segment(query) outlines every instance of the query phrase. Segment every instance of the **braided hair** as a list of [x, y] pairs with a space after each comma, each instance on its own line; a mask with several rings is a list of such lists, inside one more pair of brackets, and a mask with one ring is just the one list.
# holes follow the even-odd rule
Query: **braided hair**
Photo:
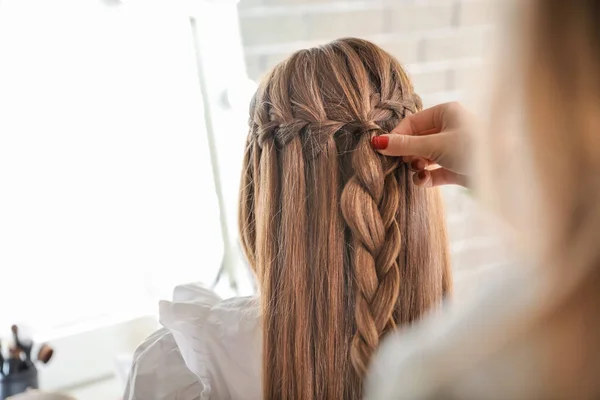
[[377, 46], [359, 39], [343, 39], [321, 47], [300, 51], [276, 67], [262, 82], [251, 104], [248, 136], [242, 177], [239, 218], [242, 245], [258, 280], [263, 314], [263, 390], [265, 399], [357, 399], [361, 397], [362, 382], [371, 358], [383, 336], [397, 327], [412, 322], [439, 304], [452, 287], [443, 210], [438, 190], [418, 188], [412, 184], [407, 167], [400, 159], [381, 156], [371, 148], [371, 137], [389, 132], [403, 119], [422, 108], [421, 100], [414, 92], [409, 78], [396, 60]]

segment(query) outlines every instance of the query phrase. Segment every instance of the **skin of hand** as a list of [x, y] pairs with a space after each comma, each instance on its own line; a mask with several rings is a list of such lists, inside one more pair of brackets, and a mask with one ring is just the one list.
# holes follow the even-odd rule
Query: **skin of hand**
[[395, 128], [388, 134], [377, 136], [372, 139], [372, 147], [383, 155], [402, 157], [404, 161], [408, 163], [413, 173], [413, 181], [417, 186], [430, 187], [452, 184], [468, 187], [468, 173], [475, 119], [461, 104], [454, 102], [438, 105], [408, 116]]

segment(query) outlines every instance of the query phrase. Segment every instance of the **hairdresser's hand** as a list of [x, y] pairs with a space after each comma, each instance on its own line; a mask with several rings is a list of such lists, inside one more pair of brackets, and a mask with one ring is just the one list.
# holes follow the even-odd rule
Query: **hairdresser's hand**
[[416, 185], [428, 187], [452, 184], [467, 186], [467, 179], [474, 119], [466, 109], [458, 103], [446, 103], [422, 111], [405, 118], [390, 134], [374, 137], [372, 143], [374, 148], [382, 154], [392, 156], [402, 156], [414, 173], [413, 180]]

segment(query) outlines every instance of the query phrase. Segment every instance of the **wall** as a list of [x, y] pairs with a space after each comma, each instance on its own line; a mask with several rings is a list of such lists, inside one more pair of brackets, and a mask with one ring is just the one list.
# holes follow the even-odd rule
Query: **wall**
[[424, 98], [427, 103], [442, 96], [452, 96], [453, 92], [464, 88], [477, 72], [489, 34], [495, 2], [488, 0], [386, 0], [347, 1], [324, 0], [241, 0], [239, 6], [241, 27], [249, 76], [256, 80], [269, 69], [295, 50], [341, 37], [354, 36], [372, 40], [394, 55], [410, 69], [417, 90]]

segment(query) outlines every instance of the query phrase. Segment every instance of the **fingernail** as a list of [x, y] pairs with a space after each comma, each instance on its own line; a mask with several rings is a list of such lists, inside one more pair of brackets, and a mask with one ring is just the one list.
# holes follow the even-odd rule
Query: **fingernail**
[[388, 147], [389, 141], [389, 137], [385, 136], [376, 136], [372, 138], [372, 145], [373, 149], [378, 150], [384, 150]]
[[421, 171], [418, 173], [418, 177], [420, 181], [422, 181], [426, 179], [427, 175], [425, 171]]

